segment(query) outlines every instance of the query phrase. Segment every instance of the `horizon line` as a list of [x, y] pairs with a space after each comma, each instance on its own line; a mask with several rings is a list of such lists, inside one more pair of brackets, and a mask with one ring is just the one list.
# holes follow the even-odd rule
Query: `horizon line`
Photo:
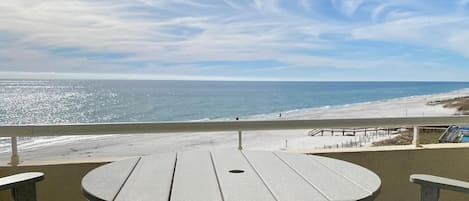
[[337, 80], [333, 79], [327, 80], [287, 79], [278, 78], [256, 77], [237, 77], [221, 76], [175, 75], [166, 75], [144, 74], [132, 73], [128, 74], [116, 73], [73, 73], [51, 72], [0, 72], [0, 80], [74, 80], [84, 80], [117, 81], [222, 81], [245, 82], [462, 82], [467, 83], [469, 80]]

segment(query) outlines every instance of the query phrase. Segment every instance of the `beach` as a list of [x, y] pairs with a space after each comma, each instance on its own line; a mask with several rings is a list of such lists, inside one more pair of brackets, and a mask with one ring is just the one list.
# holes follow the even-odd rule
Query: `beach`
[[[94, 157], [127, 157], [177, 151], [237, 148], [237, 132], [217, 132], [213, 133], [191, 133], [120, 135], [94, 136], [67, 136], [56, 138], [42, 137], [19, 144], [19, 152], [22, 160], [47, 160]], [[445, 93], [406, 97], [386, 100], [338, 106], [294, 110], [281, 112], [281, 116], [277, 113], [250, 116], [240, 120], [305, 119], [357, 118], [384, 117], [446, 116], [456, 114], [456, 108], [445, 108], [440, 105], [429, 105], [428, 102], [465, 96], [469, 95], [469, 88]], [[351, 141], [357, 140], [362, 133], [358, 132], [356, 136], [327, 135], [323, 136], [308, 136], [309, 130], [299, 130], [253, 131], [243, 131], [243, 149], [251, 150], [293, 151], [298, 150], [318, 149], [328, 146], [338, 146]], [[371, 140], [363, 146], [369, 146], [372, 142], [390, 138], [394, 135], [383, 135], [369, 139]], [[0, 157], [1, 161], [8, 161], [9, 151], [7, 147]]]

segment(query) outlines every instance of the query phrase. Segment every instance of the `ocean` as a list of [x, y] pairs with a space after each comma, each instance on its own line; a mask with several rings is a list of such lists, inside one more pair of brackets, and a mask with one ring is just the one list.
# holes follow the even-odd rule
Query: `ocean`
[[31, 124], [97, 123], [118, 122], [145, 122], [178, 121], [223, 120], [239, 118], [246, 118], [253, 115], [272, 114], [303, 109], [342, 105], [411, 96], [441, 93], [465, 88], [469, 88], [469, 83], [457, 82], [248, 82], [226, 81], [168, 81], [94, 80], [0, 80], [0, 124], [6, 125]]

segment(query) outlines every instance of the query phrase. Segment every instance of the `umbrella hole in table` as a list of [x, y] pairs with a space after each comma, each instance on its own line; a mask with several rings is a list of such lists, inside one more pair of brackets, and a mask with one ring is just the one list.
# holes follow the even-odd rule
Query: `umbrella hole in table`
[[243, 173], [246, 171], [242, 170], [234, 169], [233, 170], [229, 170], [230, 173]]

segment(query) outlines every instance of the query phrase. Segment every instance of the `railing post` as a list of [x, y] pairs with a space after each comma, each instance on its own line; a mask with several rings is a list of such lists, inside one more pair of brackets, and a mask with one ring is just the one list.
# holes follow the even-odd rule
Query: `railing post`
[[413, 142], [412, 142], [415, 147], [421, 147], [420, 143], [419, 134], [419, 128], [418, 126], [414, 126], [413, 129]]
[[17, 137], [11, 137], [11, 155], [10, 164], [13, 166], [17, 166], [19, 163], [20, 162], [17, 148]]
[[238, 149], [241, 150], [243, 149], [242, 144], [242, 131], [238, 131]]

